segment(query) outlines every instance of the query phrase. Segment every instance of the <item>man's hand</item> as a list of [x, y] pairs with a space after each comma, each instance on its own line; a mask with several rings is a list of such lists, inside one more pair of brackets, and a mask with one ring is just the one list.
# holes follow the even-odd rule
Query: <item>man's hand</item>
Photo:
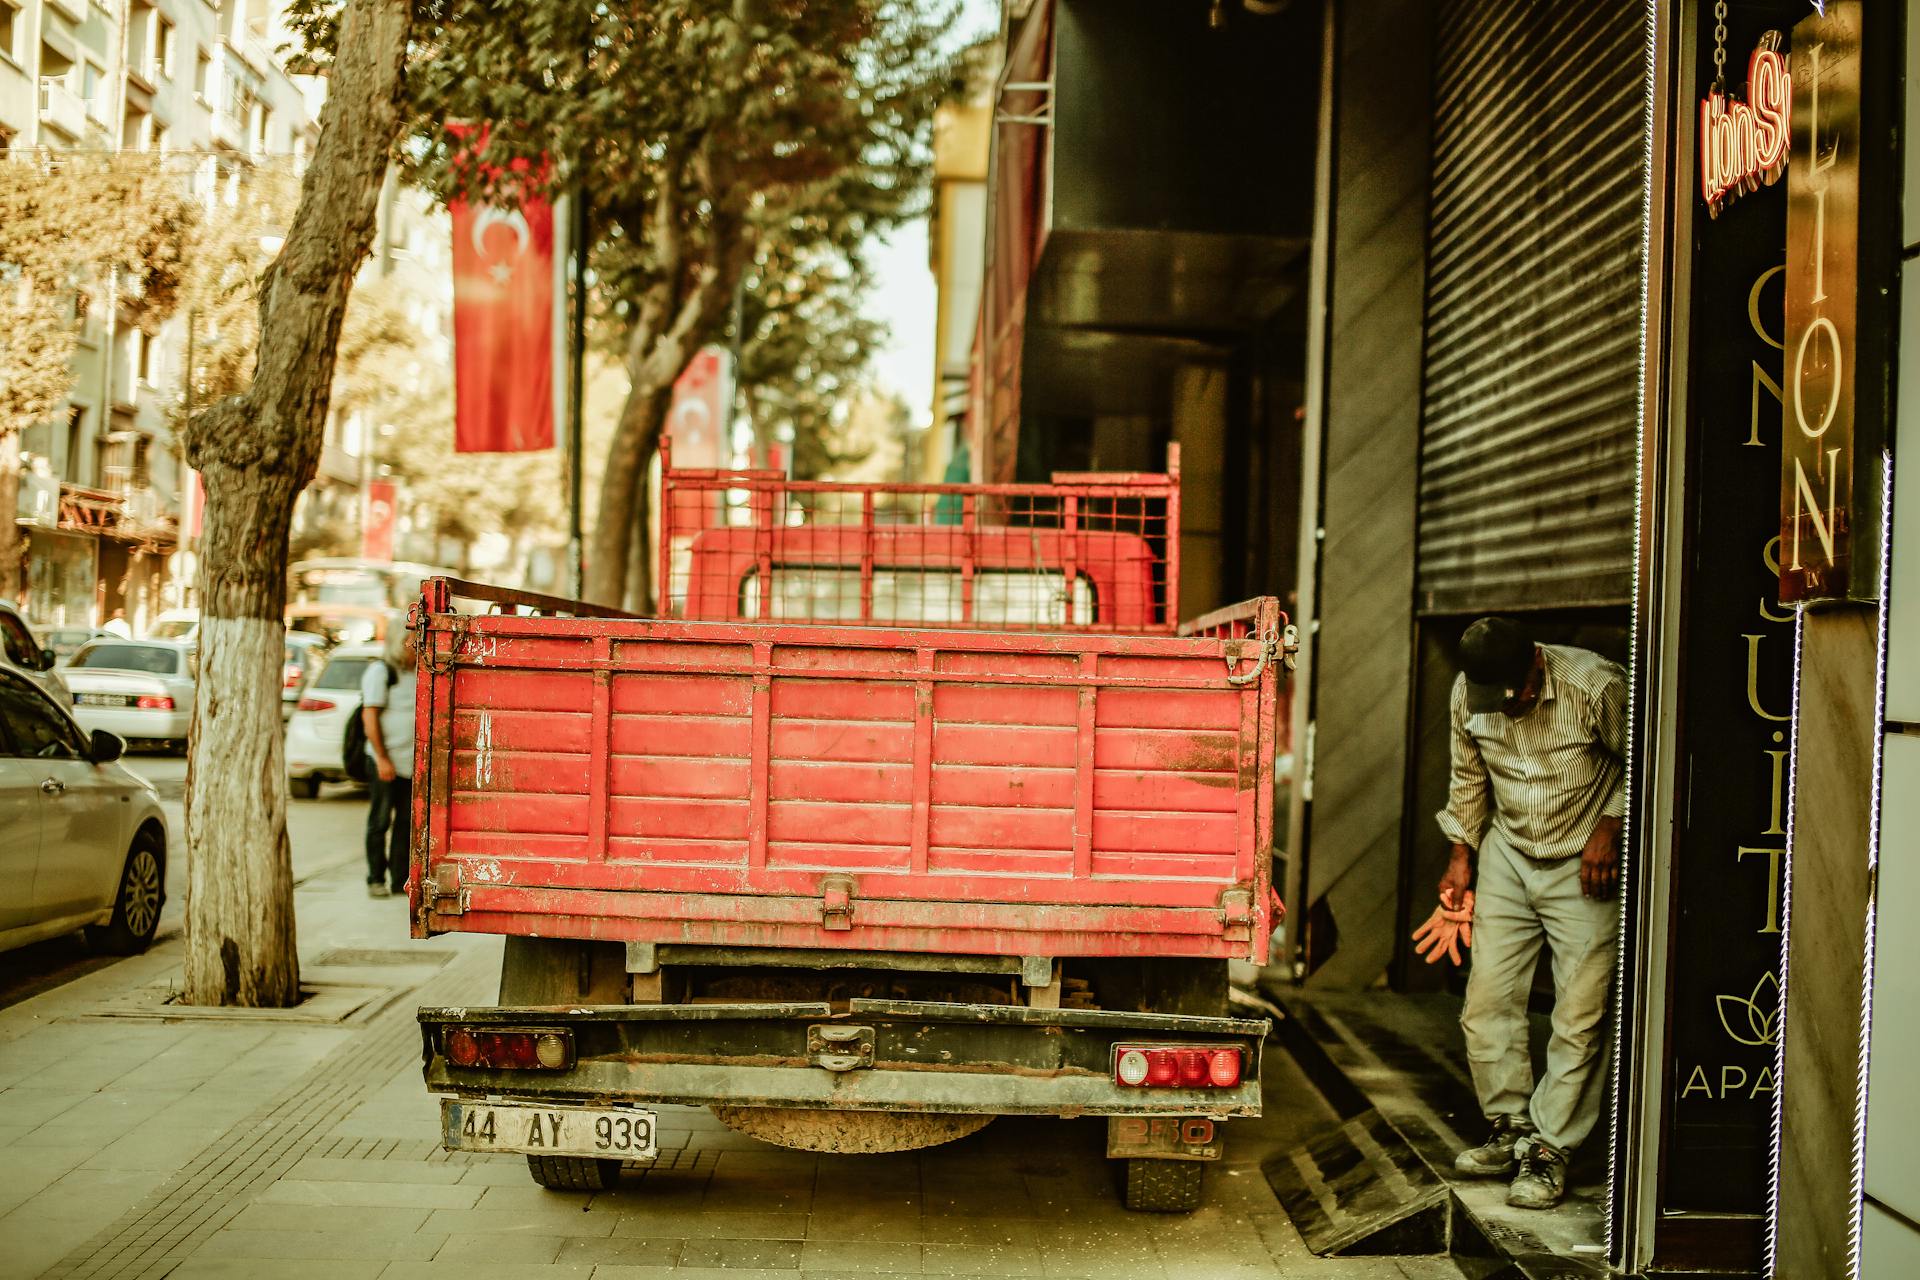
[[1411, 936], [1416, 943], [1416, 953], [1422, 955], [1427, 963], [1436, 964], [1445, 956], [1458, 966], [1462, 961], [1459, 946], [1471, 947], [1472, 937], [1473, 892], [1467, 889], [1460, 909], [1454, 910], [1439, 906]]
[[1612, 897], [1618, 885], [1618, 837], [1622, 821], [1614, 817], [1602, 817], [1581, 853], [1580, 880], [1583, 896], [1601, 901]]
[[380, 780], [384, 782], [393, 782], [397, 777], [397, 770], [390, 756], [383, 754], [376, 759], [376, 772]]
[[1439, 899], [1443, 907], [1449, 910], [1458, 910], [1464, 903], [1472, 881], [1472, 868], [1471, 853], [1467, 846], [1454, 843], [1449, 864], [1438, 884]]

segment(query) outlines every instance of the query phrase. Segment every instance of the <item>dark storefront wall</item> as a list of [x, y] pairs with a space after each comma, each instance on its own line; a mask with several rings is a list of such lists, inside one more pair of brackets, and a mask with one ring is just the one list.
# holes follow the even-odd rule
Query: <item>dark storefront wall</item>
[[[1312, 984], [1357, 990], [1390, 975], [1398, 986], [1438, 985], [1442, 971], [1406, 961], [1410, 914], [1425, 914], [1447, 851], [1430, 816], [1445, 798], [1446, 698], [1459, 631], [1482, 612], [1525, 612], [1541, 640], [1579, 643], [1624, 659], [1632, 578], [1642, 277], [1639, 262], [1645, 163], [1645, 6], [1621, 1], [1580, 6], [1457, 2], [1341, 7], [1324, 455], [1319, 650], [1343, 655], [1314, 673], [1312, 801], [1296, 824], [1306, 831], [1305, 931], [1297, 958]], [[1431, 113], [1408, 111], [1408, 87], [1431, 81]]]

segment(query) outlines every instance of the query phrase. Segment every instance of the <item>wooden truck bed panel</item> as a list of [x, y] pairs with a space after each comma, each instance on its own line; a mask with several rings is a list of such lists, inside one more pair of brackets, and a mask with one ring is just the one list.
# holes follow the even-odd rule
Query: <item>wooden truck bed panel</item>
[[[413, 900], [416, 935], [461, 930], [641, 941], [1006, 954], [1239, 956], [1264, 961], [1271, 924], [1268, 889], [1276, 663], [1247, 685], [1227, 678], [1253, 669], [1259, 642], [1231, 638], [909, 630], [769, 623], [726, 623], [450, 614], [426, 603], [418, 732]], [[1256, 636], [1278, 631], [1277, 605], [1265, 600], [1248, 620]]]

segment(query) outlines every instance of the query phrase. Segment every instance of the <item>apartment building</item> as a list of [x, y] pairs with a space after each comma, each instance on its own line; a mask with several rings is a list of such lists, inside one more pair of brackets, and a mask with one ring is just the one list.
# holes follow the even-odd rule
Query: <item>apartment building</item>
[[[277, 51], [289, 42], [280, 0], [0, 0], [0, 152], [137, 150], [158, 153], [211, 205], [255, 164], [303, 164], [314, 143], [321, 82], [288, 74]], [[25, 606], [40, 625], [78, 625], [123, 611], [137, 629], [150, 614], [190, 598], [193, 564], [182, 552], [182, 532], [191, 535], [191, 482], [172, 431], [172, 415], [182, 402], [192, 317], [180, 314], [148, 330], [131, 323], [110, 294], [90, 300], [74, 362], [74, 384], [64, 415], [24, 432], [19, 518], [26, 531]]]

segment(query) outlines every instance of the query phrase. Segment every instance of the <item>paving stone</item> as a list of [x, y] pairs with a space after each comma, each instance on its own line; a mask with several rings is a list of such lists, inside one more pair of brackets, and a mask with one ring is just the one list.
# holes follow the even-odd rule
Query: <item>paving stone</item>
[[[303, 1280], [309, 1276], [314, 1280], [376, 1280], [388, 1264], [375, 1260], [352, 1261], [339, 1259], [312, 1261], [280, 1259], [273, 1266], [274, 1280]], [[261, 1274], [257, 1261], [247, 1258], [189, 1258], [167, 1273], [169, 1280], [253, 1280]]]
[[923, 1238], [921, 1218], [914, 1214], [840, 1214], [816, 1212], [810, 1216], [807, 1235], [810, 1240], [833, 1241], [867, 1241], [889, 1243], [916, 1244]]
[[518, 1233], [558, 1237], [571, 1236], [591, 1237], [611, 1235], [623, 1218], [614, 1212], [588, 1213], [565, 1205], [549, 1210], [515, 1209], [491, 1209], [483, 1206], [470, 1209], [442, 1209], [433, 1211], [424, 1229], [460, 1237]]
[[[358, 1231], [418, 1231], [425, 1227], [430, 1216], [437, 1212], [454, 1213], [471, 1211], [436, 1211], [406, 1207], [351, 1207], [253, 1203], [241, 1211], [230, 1224], [234, 1230], [337, 1232], [348, 1235]], [[450, 1228], [434, 1225], [431, 1230], [447, 1234]]]
[[[551, 1263], [508, 1263], [496, 1259], [489, 1262], [480, 1273], [484, 1280], [591, 1280], [594, 1272], [590, 1265], [559, 1265]], [[380, 1280], [476, 1280], [476, 1267], [473, 1262], [464, 1260], [452, 1261], [435, 1260], [430, 1262], [390, 1262], [379, 1274]]]
[[390, 1206], [432, 1209], [461, 1209], [473, 1207], [480, 1198], [484, 1188], [429, 1184], [413, 1184], [398, 1182], [309, 1181], [297, 1180], [289, 1176], [270, 1186], [255, 1199], [255, 1204], [274, 1204], [383, 1207]]
[[255, 1260], [256, 1273], [271, 1270], [257, 1264], [293, 1260], [425, 1260], [434, 1257], [448, 1242], [444, 1235], [408, 1231], [372, 1230], [351, 1233], [236, 1229], [229, 1227], [208, 1238], [193, 1254], [192, 1258], [230, 1258]]
[[885, 1271], [919, 1272], [921, 1268], [921, 1247], [917, 1244], [837, 1239], [809, 1239], [802, 1250], [801, 1264], [802, 1270], [833, 1270], [862, 1272]]
[[922, 1246], [922, 1269], [925, 1273], [951, 1276], [986, 1275], [1011, 1277], [1049, 1275], [1038, 1247], [991, 1244], [928, 1244]]
[[684, 1241], [671, 1238], [629, 1238], [616, 1236], [605, 1238], [571, 1238], [564, 1241], [557, 1259], [559, 1263], [588, 1265], [617, 1264], [633, 1266], [672, 1266], [679, 1262]]
[[732, 1268], [690, 1268], [609, 1264], [595, 1267], [592, 1280], [799, 1280], [803, 1273], [792, 1269]]
[[612, 1235], [621, 1238], [640, 1238], [801, 1240], [807, 1237], [808, 1215], [793, 1213], [703, 1213], [696, 1209], [676, 1211], [663, 1210], [651, 1212], [624, 1207]]
[[553, 1262], [568, 1238], [557, 1234], [529, 1233], [480, 1233], [453, 1236], [433, 1258], [437, 1261], [459, 1261], [468, 1265], [502, 1263], [528, 1264]]
[[472, 1184], [470, 1167], [420, 1161], [403, 1162], [343, 1159], [311, 1156], [299, 1160], [285, 1176], [291, 1179], [310, 1181], [332, 1181], [426, 1185]]
[[738, 1269], [792, 1269], [799, 1265], [802, 1243], [797, 1241], [769, 1240], [691, 1239], [683, 1243], [677, 1265], [684, 1269], [715, 1268]]

